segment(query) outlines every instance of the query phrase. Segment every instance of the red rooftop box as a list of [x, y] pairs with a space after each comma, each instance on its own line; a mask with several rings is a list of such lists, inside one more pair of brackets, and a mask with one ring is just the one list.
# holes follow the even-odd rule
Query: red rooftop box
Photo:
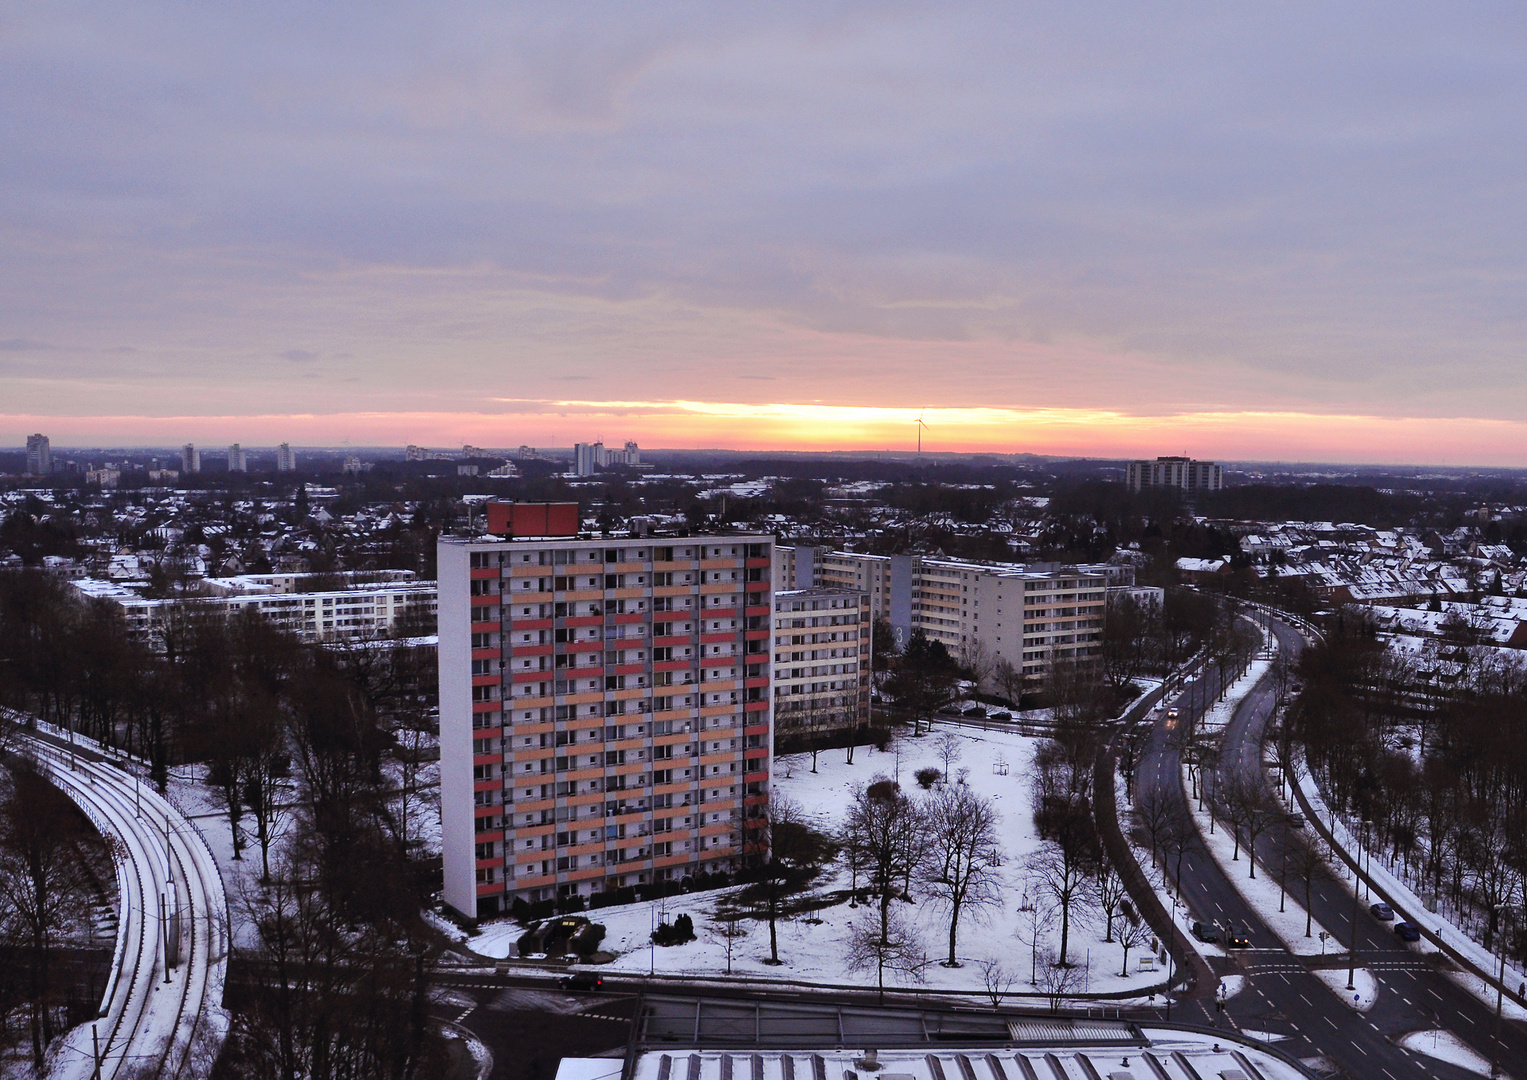
[[576, 536], [580, 522], [578, 503], [534, 503], [490, 500], [486, 505], [488, 531], [493, 534], [507, 537]]

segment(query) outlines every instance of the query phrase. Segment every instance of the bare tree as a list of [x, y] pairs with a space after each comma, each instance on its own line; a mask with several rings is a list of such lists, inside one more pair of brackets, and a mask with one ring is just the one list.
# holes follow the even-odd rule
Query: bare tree
[[1237, 774], [1230, 779], [1222, 796], [1226, 816], [1232, 825], [1235, 836], [1233, 859], [1238, 859], [1242, 829], [1246, 832], [1250, 878], [1255, 878], [1255, 844], [1258, 837], [1271, 825], [1282, 816], [1282, 811], [1272, 800], [1259, 778]]
[[1058, 1011], [1068, 997], [1074, 996], [1080, 989], [1085, 979], [1084, 969], [1057, 960], [1053, 952], [1046, 951], [1043, 961], [1039, 966], [1038, 989], [1046, 996], [1052, 1012]]
[[963, 740], [957, 732], [946, 728], [940, 734], [935, 741], [935, 752], [942, 765], [943, 782], [948, 783], [952, 775], [952, 766], [961, 757], [963, 749]]
[[885, 972], [889, 970], [911, 979], [920, 979], [927, 964], [926, 952], [913, 929], [900, 910], [891, 913], [883, 922], [866, 913], [852, 925], [848, 946], [847, 960], [852, 969], [858, 971], [873, 969], [876, 973], [878, 990], [883, 998], [885, 984]]
[[1038, 878], [1031, 874], [1019, 909], [1020, 921], [1015, 936], [1031, 949], [1031, 985], [1037, 985], [1038, 957], [1041, 943], [1047, 940], [1058, 919], [1056, 908], [1049, 900], [1047, 892], [1041, 888]]
[[958, 925], [962, 911], [987, 909], [1000, 901], [998, 816], [991, 803], [972, 792], [968, 786], [946, 784], [928, 799], [924, 809], [927, 849], [922, 878], [929, 889], [949, 910], [948, 954], [943, 966], [959, 967], [956, 954]]
[[898, 893], [898, 884], [908, 881], [922, 859], [924, 833], [919, 809], [894, 781], [879, 777], [867, 787], [857, 788], [843, 832], [843, 845], [867, 874], [871, 885], [878, 895], [881, 928], [884, 936], [889, 934], [891, 901]]
[[1131, 949], [1145, 945], [1152, 937], [1149, 925], [1142, 919], [1126, 917], [1120, 925], [1119, 940], [1123, 950], [1123, 965], [1119, 976], [1128, 977], [1128, 954]]
[[1127, 896], [1127, 891], [1121, 878], [1110, 861], [1105, 858], [1099, 864], [1094, 888], [1097, 905], [1104, 918], [1105, 924], [1105, 943], [1113, 942], [1113, 926], [1115, 918], [1120, 912], [1123, 902]]
[[1025, 680], [1023, 673], [1005, 657], [998, 657], [994, 667], [994, 678], [997, 686], [1001, 688], [1003, 695], [1015, 708], [1019, 706], [1024, 688]]
[[0, 904], [15, 923], [20, 965], [25, 975], [25, 993], [34, 1067], [41, 1069], [46, 1049], [55, 1034], [52, 996], [54, 949], [65, 928], [86, 910], [90, 877], [86, 860], [92, 849], [101, 850], [73, 802], [32, 768], [24, 763], [13, 768], [11, 790], [0, 806]]
[[1007, 971], [998, 959], [988, 958], [981, 961], [983, 989], [994, 1010], [1000, 1008], [1002, 1002], [1011, 992], [1017, 981], [1018, 976]]
[[1304, 906], [1306, 913], [1305, 937], [1312, 937], [1312, 895], [1313, 881], [1324, 866], [1324, 859], [1317, 844], [1303, 831], [1290, 828], [1284, 834], [1286, 849], [1286, 873], [1292, 873], [1303, 885]]
[[809, 827], [799, 806], [785, 796], [776, 794], [771, 797], [763, 822], [764, 834], [759, 838], [765, 847], [765, 861], [758, 871], [758, 880], [749, 887], [747, 894], [763, 911], [769, 927], [770, 957], [767, 963], [777, 965], [781, 963], [778, 954], [777, 924], [785, 897], [802, 886], [830, 854], [825, 838]]
[[1136, 824], [1146, 836], [1149, 845], [1153, 866], [1157, 863], [1163, 843], [1174, 817], [1174, 797], [1172, 793], [1157, 787], [1152, 787], [1144, 792], [1133, 807], [1132, 816]]
[[724, 910], [718, 907], [708, 924], [706, 932], [722, 943], [726, 958], [726, 974], [731, 975], [735, 949], [748, 935], [748, 930], [737, 913], [732, 910]]
[[961, 645], [959, 656], [960, 665], [976, 685], [977, 692], [981, 690], [991, 681], [996, 670], [997, 658], [984, 640], [980, 638], [975, 638]]

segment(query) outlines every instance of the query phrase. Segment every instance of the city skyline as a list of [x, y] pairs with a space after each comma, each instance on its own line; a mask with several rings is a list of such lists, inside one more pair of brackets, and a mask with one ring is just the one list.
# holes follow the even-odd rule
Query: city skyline
[[571, 9], [542, 17], [467, 5], [446, 13], [393, 9], [387, 18], [293, 8], [167, 13], [43, 6], [18, 15], [0, 34], [10, 85], [0, 116], [9, 151], [0, 176], [0, 445], [46, 430], [59, 444], [250, 443], [567, 445], [602, 428], [659, 448], [908, 449], [925, 414], [927, 449], [1124, 456], [1184, 451], [1213, 458], [1527, 465], [1527, 369], [1521, 363], [1523, 38], [1509, 8], [1183, 9], [1171, 21], [1123, 8], [1099, 19], [1065, 5], [928, 11], [846, 6], [827, 14]]

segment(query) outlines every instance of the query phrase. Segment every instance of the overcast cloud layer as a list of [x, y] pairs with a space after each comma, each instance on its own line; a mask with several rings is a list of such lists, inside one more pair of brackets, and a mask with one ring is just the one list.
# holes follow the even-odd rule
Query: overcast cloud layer
[[[0, 443], [47, 422], [64, 437], [175, 441], [193, 425], [133, 418], [264, 415], [242, 438], [278, 437], [287, 414], [417, 415], [417, 442], [484, 434], [451, 415], [510, 413], [497, 444], [589, 437], [578, 402], [815, 403], [900, 409], [1092, 410], [1129, 418], [1252, 412], [1290, 416], [1277, 457], [1340, 451], [1312, 414], [1372, 417], [1399, 442], [1377, 456], [1424, 461], [1478, 419], [1504, 421], [1480, 459], [1525, 461], [1527, 260], [1527, 13], [1518, 5], [773, 5], [368, 5], [13, 4], [0, 26]], [[609, 439], [633, 430], [661, 445], [691, 442], [674, 410], [595, 409]], [[351, 422], [334, 437], [407, 437], [410, 423]], [[1043, 451], [982, 429], [964, 442]], [[1424, 439], [1404, 445], [1405, 418], [1434, 418]], [[1226, 443], [1216, 453], [1273, 457]], [[945, 445], [962, 443], [952, 411]]]

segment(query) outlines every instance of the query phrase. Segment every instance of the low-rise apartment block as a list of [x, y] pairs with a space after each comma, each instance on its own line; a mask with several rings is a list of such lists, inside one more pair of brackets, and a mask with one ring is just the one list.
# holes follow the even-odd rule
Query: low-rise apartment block
[[603, 539], [579, 537], [577, 505], [488, 503], [488, 535], [439, 541], [441, 806], [445, 901], [465, 914], [499, 913], [516, 900], [559, 899], [741, 867], [767, 803], [771, 755], [772, 537], [757, 535]]
[[149, 599], [122, 583], [94, 578], [77, 579], [70, 583], [88, 598], [113, 600], [122, 610], [131, 634], [157, 648], [163, 648], [165, 631], [177, 611], [230, 618], [252, 609], [277, 626], [311, 643], [332, 643], [389, 638], [404, 634], [432, 634], [436, 603], [435, 582], [417, 580], [411, 571], [388, 571], [365, 575], [372, 580], [358, 580], [358, 576], [295, 574], [250, 575], [202, 579], [202, 594], [172, 599]]
[[868, 595], [852, 590], [817, 588], [775, 593], [773, 693], [776, 740], [807, 740], [867, 729], [870, 719], [872, 622]]
[[1107, 589], [1122, 568], [1107, 566], [1066, 567], [1039, 569], [1017, 564], [988, 564], [914, 556], [890, 556], [828, 551], [822, 559], [822, 586], [862, 591], [868, 596], [872, 619], [886, 618], [900, 646], [917, 630], [943, 643], [957, 659], [983, 648], [993, 661], [1005, 660], [1031, 684], [1045, 680], [1054, 661], [1086, 658], [1099, 653]]

